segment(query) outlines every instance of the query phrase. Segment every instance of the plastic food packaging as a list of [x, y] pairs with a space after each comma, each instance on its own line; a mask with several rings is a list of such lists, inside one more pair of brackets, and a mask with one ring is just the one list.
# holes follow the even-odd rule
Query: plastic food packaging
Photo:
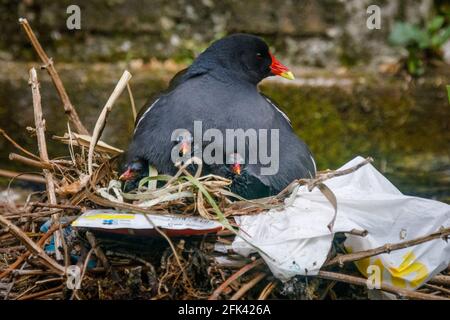
[[[450, 205], [437, 201], [404, 195], [389, 181], [369, 163], [354, 172], [347, 175], [333, 178], [324, 182], [335, 194], [337, 201], [337, 217], [331, 233], [327, 226], [334, 214], [334, 208], [316, 187], [310, 193], [304, 185], [299, 189], [292, 204], [281, 210], [272, 209], [266, 213], [252, 216], [240, 216], [235, 218], [241, 229], [240, 237], [236, 237], [233, 243], [233, 250], [245, 256], [256, 250], [243, 240], [242, 236], [268, 254], [262, 256], [275, 276], [282, 280], [287, 280], [296, 275], [316, 275], [323, 265], [331, 248], [334, 233], [355, 230], [365, 230], [369, 233], [365, 237], [348, 234], [344, 246], [348, 252], [361, 251], [414, 239], [433, 233], [450, 226]], [[360, 272], [367, 276], [368, 271], [378, 268], [382, 282], [403, 288], [416, 288], [447, 267], [450, 261], [450, 243], [439, 238], [424, 243], [361, 260], [356, 263]], [[361, 162], [363, 158], [357, 157], [344, 165], [341, 169], [349, 168]]]
[[198, 235], [216, 232], [222, 230], [222, 226], [219, 222], [212, 221], [197, 217], [188, 217], [169, 215], [159, 215], [132, 213], [125, 211], [120, 211], [112, 209], [100, 209], [96, 210], [88, 210], [79, 217], [72, 223], [72, 227], [92, 229], [105, 232], [119, 234], [145, 236], [157, 236], [158, 234], [154, 226], [158, 227], [162, 230], [169, 236], [185, 236]]

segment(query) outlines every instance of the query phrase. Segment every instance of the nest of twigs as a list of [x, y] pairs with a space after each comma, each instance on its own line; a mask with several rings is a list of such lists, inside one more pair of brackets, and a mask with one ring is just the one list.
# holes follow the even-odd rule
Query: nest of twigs
[[[334, 206], [333, 194], [321, 183], [327, 179], [352, 172], [369, 162], [370, 158], [354, 168], [342, 171], [327, 171], [319, 173], [315, 179], [295, 181], [277, 196], [250, 201], [238, 197], [228, 190], [229, 180], [216, 176], [201, 176], [201, 163], [197, 162], [199, 170], [192, 176], [186, 169], [187, 163], [180, 165], [178, 173], [172, 177], [158, 175], [154, 172], [141, 182], [138, 191], [123, 194], [117, 181], [116, 160], [121, 151], [99, 140], [108, 114], [117, 98], [128, 84], [131, 75], [125, 71], [102, 111], [91, 136], [83, 126], [74, 109], [51, 60], [47, 57], [26, 20], [20, 21], [56, 87], [69, 118], [68, 133], [54, 139], [69, 146], [67, 158], [50, 159], [47, 153], [44, 118], [42, 114], [37, 74], [34, 68], [29, 71], [35, 117], [35, 126], [39, 155], [35, 155], [18, 144], [1, 129], [1, 134], [16, 147], [20, 154], [10, 154], [10, 159], [42, 170], [42, 176], [23, 174], [2, 170], [0, 174], [14, 179], [22, 179], [46, 184], [45, 192], [31, 192], [24, 203], [15, 203], [8, 200], [0, 204], [0, 298], [21, 300], [38, 299], [303, 299], [367, 299], [366, 280], [360, 276], [352, 262], [364, 258], [449, 235], [449, 229], [416, 240], [346, 255], [341, 246], [345, 235], [337, 233], [329, 258], [316, 277], [296, 277], [285, 284], [275, 278], [258, 254], [248, 257], [240, 256], [228, 249], [238, 231], [233, 216], [255, 214], [289, 204], [291, 193], [304, 183], [310, 188], [318, 187]], [[225, 228], [216, 234], [172, 239], [155, 226], [160, 236], [152, 238], [111, 235], [86, 231], [68, 231], [69, 224], [86, 209], [115, 208], [142, 214], [156, 214], [193, 216], [197, 215], [220, 222]], [[401, 297], [415, 299], [444, 299], [450, 297], [450, 276], [447, 270], [416, 291], [400, 289], [385, 285], [381, 289]], [[70, 282], [74, 264], [82, 271], [79, 287], [71, 287]], [[55, 250], [44, 250], [50, 244], [54, 244]], [[157, 187], [156, 181], [164, 182], [163, 187]], [[225, 249], [217, 250], [217, 244], [222, 244]], [[49, 225], [48, 229], [40, 228], [45, 224]], [[134, 104], [129, 90], [133, 111]]]

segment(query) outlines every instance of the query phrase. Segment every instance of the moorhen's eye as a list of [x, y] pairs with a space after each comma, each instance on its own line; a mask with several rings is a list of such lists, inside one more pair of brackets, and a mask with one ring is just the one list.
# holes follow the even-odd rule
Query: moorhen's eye
[[256, 58], [260, 60], [263, 58], [261, 53], [258, 52], [256, 55]]

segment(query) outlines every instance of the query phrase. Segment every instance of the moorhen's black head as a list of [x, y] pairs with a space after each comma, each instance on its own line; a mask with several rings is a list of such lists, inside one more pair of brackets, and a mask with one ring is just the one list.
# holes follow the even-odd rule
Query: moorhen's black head
[[263, 40], [256, 36], [245, 34], [234, 34], [221, 39], [215, 42], [198, 57], [191, 67], [194, 68], [205, 68], [211, 70], [219, 68], [231, 73], [240, 78], [256, 84], [268, 76], [278, 75], [290, 79], [294, 79], [294, 77], [287, 67], [282, 64], [271, 54], [267, 45]]

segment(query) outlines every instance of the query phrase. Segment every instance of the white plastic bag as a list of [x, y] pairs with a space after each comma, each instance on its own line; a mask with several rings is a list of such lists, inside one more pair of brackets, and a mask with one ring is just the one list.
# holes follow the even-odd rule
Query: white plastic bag
[[[396, 243], [424, 236], [450, 226], [450, 206], [441, 202], [404, 195], [371, 165], [367, 164], [353, 173], [328, 180], [324, 183], [336, 194], [338, 210], [333, 232], [343, 232], [355, 229], [369, 231], [366, 237], [349, 235], [344, 244], [347, 250], [353, 252], [378, 247], [388, 243]], [[282, 280], [287, 280], [296, 275], [313, 275], [317, 273], [325, 261], [331, 247], [333, 235], [326, 226], [333, 216], [334, 210], [331, 205], [317, 188], [310, 192], [306, 188], [301, 186], [292, 205], [280, 211], [274, 210], [256, 216], [242, 216], [235, 219], [244, 232], [239, 235], [246, 238], [269, 255], [263, 257], [275, 276]], [[404, 288], [416, 288], [447, 267], [450, 261], [450, 244], [439, 238], [425, 243], [362, 260], [357, 263], [357, 268], [367, 276], [367, 268], [371, 265], [380, 270], [382, 282]], [[244, 256], [256, 250], [237, 236], [233, 244], [233, 249]], [[354, 166], [365, 159], [357, 157], [339, 169], [344, 169]]]

